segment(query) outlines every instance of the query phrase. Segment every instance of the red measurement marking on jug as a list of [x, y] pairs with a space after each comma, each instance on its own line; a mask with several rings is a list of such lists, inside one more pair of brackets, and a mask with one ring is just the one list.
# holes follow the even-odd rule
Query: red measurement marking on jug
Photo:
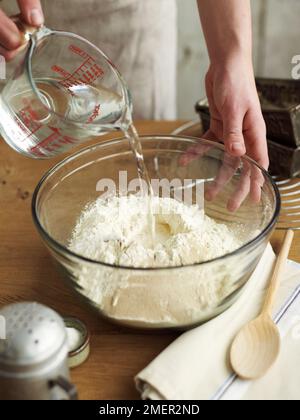
[[95, 106], [95, 108], [91, 116], [88, 118], [87, 123], [88, 124], [89, 124], [93, 123], [96, 118], [100, 115], [101, 107], [100, 103], [99, 105]]
[[57, 65], [53, 65], [52, 68], [53, 71], [61, 75], [66, 79], [72, 77], [72, 74], [67, 71], [61, 67]]
[[70, 45], [69, 46], [69, 50], [85, 59], [89, 58], [93, 58], [90, 55], [79, 47], [73, 44], [72, 44]]
[[69, 90], [71, 94], [74, 94], [70, 89], [75, 86], [86, 84], [91, 84], [104, 75], [103, 69], [96, 62], [94, 58], [80, 48], [74, 45], [70, 45], [68, 49], [79, 56], [84, 59], [84, 60], [79, 67], [75, 69], [75, 71], [71, 73], [66, 70], [58, 65], [53, 65], [52, 70], [56, 73], [60, 74], [64, 79], [58, 82], [63, 86]]
[[60, 84], [64, 87], [69, 90], [69, 92], [73, 97], [74, 95], [74, 93], [69, 89], [75, 86], [82, 85], [82, 82], [73, 78], [73, 75], [61, 67], [57, 65], [53, 65], [55, 66], [52, 66], [52, 70], [56, 73], [57, 73], [63, 76], [64, 78], [63, 80], [59, 81], [59, 85]]
[[30, 104], [20, 110], [18, 117], [15, 117], [15, 121], [16, 121], [18, 125], [26, 135], [22, 141], [24, 141], [36, 133], [43, 125], [38, 121], [38, 117], [36, 112], [32, 109], [31, 105]]
[[63, 135], [59, 129], [55, 127], [49, 126], [38, 121], [39, 117], [37, 113], [33, 108], [36, 101], [35, 100], [29, 101], [24, 98], [23, 102], [26, 106], [20, 110], [17, 117], [15, 117], [15, 121], [25, 134], [23, 141], [34, 136], [33, 141], [39, 141], [39, 143], [32, 147], [29, 151], [34, 155], [42, 157], [48, 153], [52, 153], [59, 150], [65, 145], [78, 143], [78, 140], [69, 136]]
[[30, 151], [37, 156], [45, 156], [47, 153], [44, 152], [52, 153], [60, 149], [64, 146], [70, 144], [74, 144], [79, 141], [69, 136], [63, 136], [59, 129], [54, 127], [44, 127], [50, 130], [50, 134], [43, 140], [38, 144], [36, 146], [32, 147]]
[[75, 80], [79, 80], [83, 82], [84, 83], [92, 83], [104, 75], [104, 73], [100, 66], [91, 58], [88, 58], [78, 67], [72, 75], [75, 79]]

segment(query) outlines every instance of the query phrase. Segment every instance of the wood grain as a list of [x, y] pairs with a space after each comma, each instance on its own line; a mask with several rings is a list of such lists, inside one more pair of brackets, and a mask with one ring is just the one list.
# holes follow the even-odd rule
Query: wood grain
[[[33, 225], [31, 217], [31, 200], [34, 189], [43, 174], [59, 160], [35, 161], [22, 157], [8, 147], [4, 142], [0, 140], [0, 305], [18, 301], [38, 301], [53, 308], [63, 315], [74, 315], [86, 322], [92, 334], [92, 352], [89, 360], [82, 366], [73, 371], [73, 380], [77, 385], [81, 399], [133, 399], [139, 397], [134, 387], [133, 377], [177, 337], [175, 333], [152, 334], [130, 333], [103, 321], [86, 309], [64, 285], [52, 264], [50, 256], [41, 241]], [[137, 123], [138, 128], [142, 134], [168, 134], [183, 122], [149, 122]], [[300, 262], [300, 233], [298, 231], [290, 257]], [[274, 235], [274, 246], [282, 240], [283, 233], [279, 232]]]

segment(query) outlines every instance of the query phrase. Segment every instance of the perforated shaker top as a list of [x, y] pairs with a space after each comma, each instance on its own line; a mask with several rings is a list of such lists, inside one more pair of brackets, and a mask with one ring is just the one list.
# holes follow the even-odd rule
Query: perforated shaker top
[[0, 340], [0, 364], [31, 365], [43, 362], [60, 350], [67, 341], [67, 334], [63, 320], [56, 312], [42, 305], [35, 303], [19, 303], [4, 307], [0, 312], [1, 320], [5, 320], [6, 328], [6, 340]]

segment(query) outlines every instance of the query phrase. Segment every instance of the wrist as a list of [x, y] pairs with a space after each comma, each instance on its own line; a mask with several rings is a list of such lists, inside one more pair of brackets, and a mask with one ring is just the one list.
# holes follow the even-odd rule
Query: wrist
[[245, 49], [237, 46], [233, 48], [227, 48], [223, 51], [219, 50], [218, 53], [210, 55], [210, 61], [212, 66], [217, 68], [221, 66], [230, 67], [233, 65], [239, 65], [247, 66], [252, 69], [253, 68], [252, 51], [251, 47]]
[[225, 56], [220, 55], [214, 59], [212, 58], [210, 62], [210, 71], [214, 72], [231, 73], [241, 73], [246, 74], [254, 77], [254, 71], [252, 58], [249, 54], [239, 51], [231, 51], [230, 54], [226, 54]]

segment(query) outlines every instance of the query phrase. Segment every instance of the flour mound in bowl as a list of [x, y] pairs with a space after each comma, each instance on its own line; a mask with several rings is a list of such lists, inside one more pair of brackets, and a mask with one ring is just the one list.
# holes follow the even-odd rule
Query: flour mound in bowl
[[[104, 316], [123, 325], [144, 328], [187, 327], [211, 317], [212, 311], [215, 313], [220, 304], [236, 290], [238, 281], [245, 282], [244, 275], [248, 277], [248, 267], [244, 274], [238, 265], [238, 257], [225, 261], [219, 260], [217, 264], [199, 265], [199, 263], [222, 256], [239, 248], [243, 243], [235, 233], [224, 224], [219, 223], [209, 217], [197, 206], [188, 206], [173, 199], [161, 198], [153, 198], [151, 201], [156, 233], [154, 239], [149, 218], [149, 199], [131, 195], [127, 197], [114, 197], [104, 200], [100, 198], [83, 209], [74, 229], [68, 247], [77, 254], [98, 262], [106, 263], [111, 265], [98, 265], [85, 262], [72, 266], [72, 277], [80, 289], [80, 294], [85, 296]], [[143, 270], [145, 268], [166, 268], [171, 269]], [[133, 269], [116, 268], [119, 266]]]
[[149, 214], [148, 198], [133, 195], [120, 197], [116, 196], [105, 200], [100, 198], [84, 209], [73, 231], [68, 248], [77, 254], [96, 261], [116, 266], [140, 268], [174, 267], [185, 266], [203, 262], [222, 256], [239, 248], [242, 244], [229, 229], [226, 225], [218, 223], [209, 217], [197, 205], [189, 206], [174, 199], [154, 197], [151, 201], [152, 212], [155, 222], [155, 234], [153, 238]]

